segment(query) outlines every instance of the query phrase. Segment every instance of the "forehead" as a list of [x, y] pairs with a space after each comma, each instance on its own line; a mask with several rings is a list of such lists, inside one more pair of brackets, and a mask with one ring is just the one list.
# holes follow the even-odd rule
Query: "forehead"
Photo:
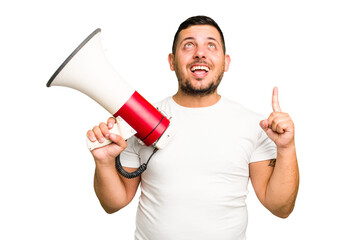
[[210, 39], [214, 39], [220, 43], [221, 42], [221, 38], [219, 33], [217, 29], [214, 27], [210, 25], [195, 25], [182, 30], [179, 34], [179, 42], [183, 41], [183, 40], [188, 38], [192, 38], [196, 40]]

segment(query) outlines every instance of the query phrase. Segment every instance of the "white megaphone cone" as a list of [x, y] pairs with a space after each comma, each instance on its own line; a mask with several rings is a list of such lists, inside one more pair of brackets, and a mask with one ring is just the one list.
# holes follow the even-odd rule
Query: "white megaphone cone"
[[[148, 146], [153, 145], [159, 149], [163, 148], [173, 134], [173, 130], [170, 127], [170, 121], [164, 116], [130, 86], [127, 82], [122, 79], [108, 61], [102, 48], [100, 37], [101, 29], [96, 29], [93, 33], [88, 36], [72, 53], [58, 69], [53, 75], [47, 83], [47, 87], [54, 86], [63, 86], [75, 89], [85, 94], [97, 102], [116, 118], [118, 123], [111, 131], [122, 136], [125, 140], [135, 134], [136, 137]], [[94, 143], [88, 140], [88, 146], [90, 150], [107, 145], [112, 142], [108, 140], [103, 143], [96, 142]]]

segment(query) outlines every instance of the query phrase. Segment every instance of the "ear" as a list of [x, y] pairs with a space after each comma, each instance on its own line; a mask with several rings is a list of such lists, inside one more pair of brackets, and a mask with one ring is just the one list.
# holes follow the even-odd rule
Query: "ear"
[[170, 67], [170, 68], [173, 72], [175, 70], [174, 65], [174, 54], [170, 53], [168, 56], [168, 60]]
[[230, 56], [226, 54], [225, 57], [225, 72], [227, 72], [228, 71], [231, 60]]

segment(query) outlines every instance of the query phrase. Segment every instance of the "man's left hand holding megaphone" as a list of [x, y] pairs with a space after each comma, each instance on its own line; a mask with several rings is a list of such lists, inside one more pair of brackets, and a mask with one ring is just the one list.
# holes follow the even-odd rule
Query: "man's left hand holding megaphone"
[[[126, 146], [125, 140], [134, 135], [147, 146], [151, 145], [155, 147], [153, 154], [159, 149], [163, 149], [176, 132], [172, 122], [167, 118], [154, 107], [125, 81], [119, 75], [107, 60], [102, 47], [100, 37], [101, 29], [96, 29], [76, 48], [51, 77], [47, 83], [47, 87], [54, 86], [63, 86], [75, 89], [85, 94], [97, 102], [117, 119], [110, 118], [107, 124], [103, 123], [88, 132], [88, 148], [93, 151], [94, 149], [106, 146], [113, 142], [117, 143], [107, 147], [108, 153], [113, 154], [120, 153]], [[140, 166], [136, 173], [130, 174], [123, 170], [118, 155], [116, 165], [119, 172], [127, 178], [132, 178], [140, 175], [146, 168], [148, 162]]]

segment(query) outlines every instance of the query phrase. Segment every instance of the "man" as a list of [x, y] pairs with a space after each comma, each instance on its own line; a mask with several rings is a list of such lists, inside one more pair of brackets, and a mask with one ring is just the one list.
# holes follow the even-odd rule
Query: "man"
[[168, 58], [170, 69], [176, 73], [179, 86], [177, 93], [172, 97], [167, 98], [156, 105], [162, 111], [176, 120], [177, 133], [165, 148], [155, 153], [147, 169], [141, 176], [134, 179], [127, 179], [118, 174], [115, 168], [115, 157], [121, 153], [121, 161], [125, 169], [130, 172], [135, 170], [141, 163], [146, 162], [153, 151], [152, 147], [143, 146], [133, 137], [126, 142], [119, 136], [108, 133], [116, 121], [112, 118], [89, 131], [87, 135], [91, 141], [103, 142], [106, 137], [115, 143], [92, 151], [96, 166], [94, 181], [94, 188], [101, 204], [107, 213], [114, 213], [131, 202], [141, 181], [141, 194], [137, 214], [135, 239], [208, 239], [240, 240], [246, 238], [247, 210], [245, 201], [249, 176], [259, 201], [276, 216], [285, 218], [293, 211], [299, 183], [299, 177], [294, 140], [294, 125], [289, 115], [281, 111], [278, 100], [278, 89], [274, 88], [272, 101], [273, 113], [265, 120], [259, 115], [219, 95], [216, 91], [224, 73], [229, 69], [230, 57], [226, 53], [225, 42], [221, 30], [213, 19], [203, 16], [197, 16], [188, 19], [181, 24], [174, 38], [173, 49]]

